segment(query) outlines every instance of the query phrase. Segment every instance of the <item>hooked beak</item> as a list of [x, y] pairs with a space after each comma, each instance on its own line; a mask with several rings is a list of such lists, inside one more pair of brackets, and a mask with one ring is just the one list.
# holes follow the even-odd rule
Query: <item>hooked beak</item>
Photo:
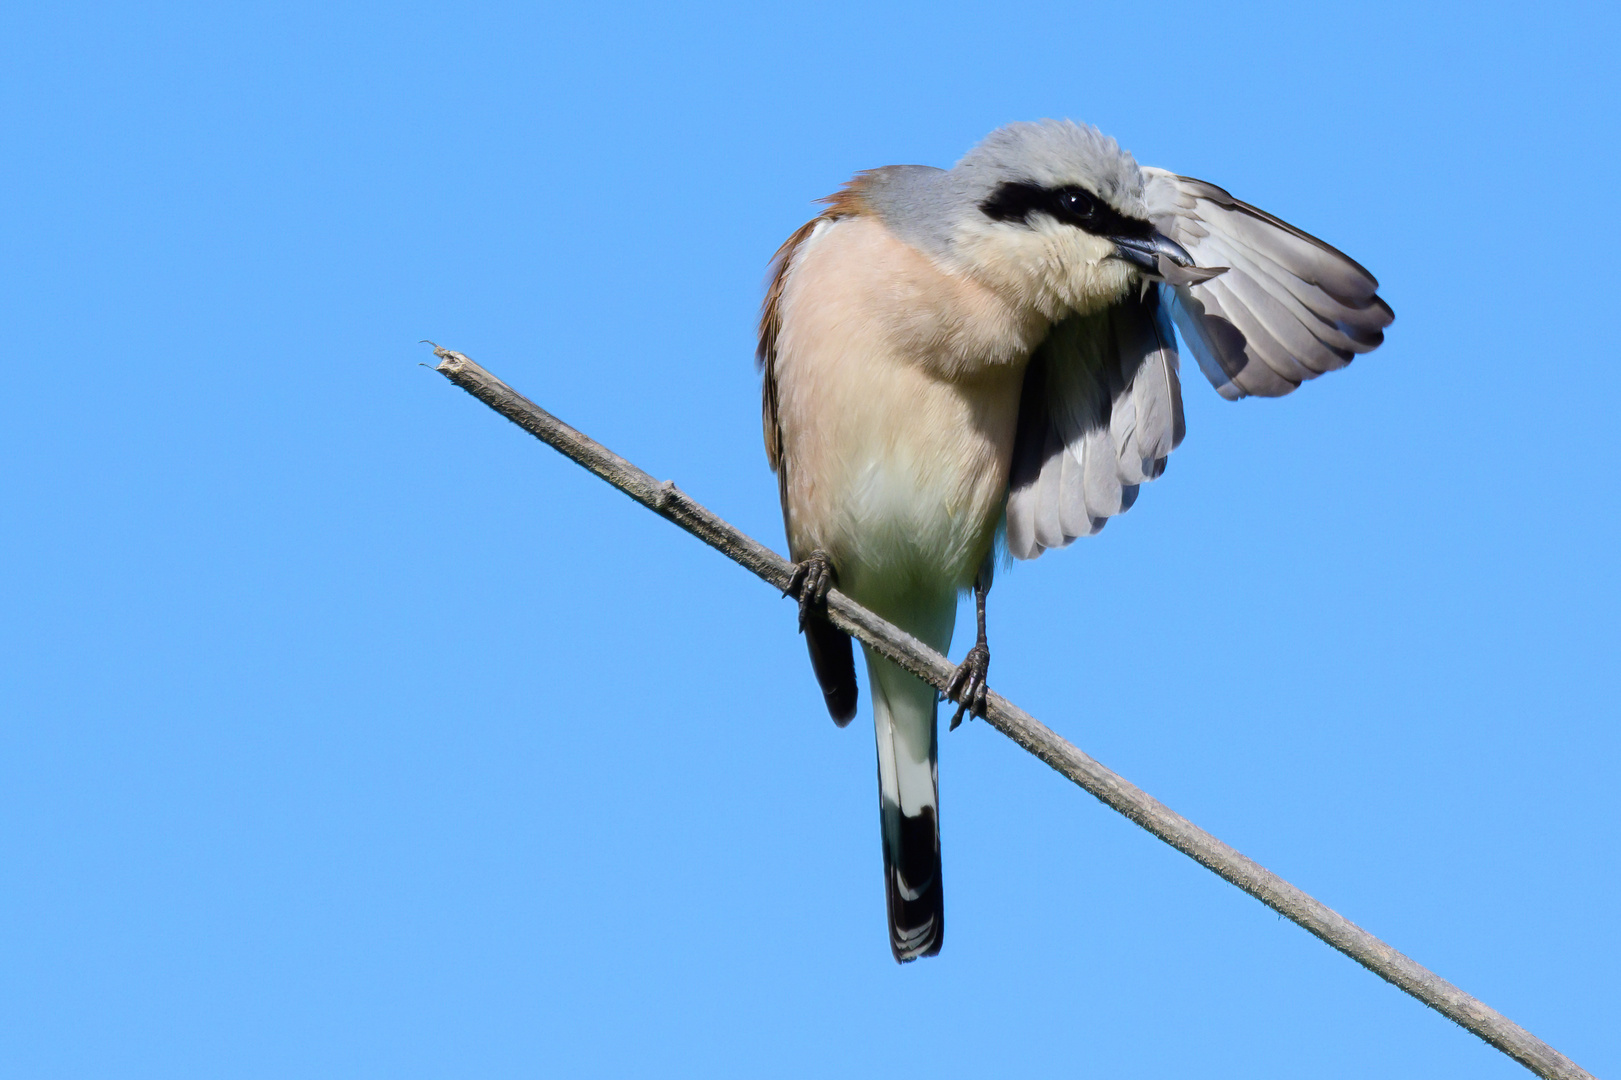
[[1201, 268], [1196, 266], [1192, 256], [1179, 244], [1156, 230], [1148, 237], [1126, 236], [1109, 238], [1115, 245], [1114, 256], [1134, 266], [1147, 278], [1176, 285], [1192, 285], [1208, 280], [1226, 271], [1226, 267]]

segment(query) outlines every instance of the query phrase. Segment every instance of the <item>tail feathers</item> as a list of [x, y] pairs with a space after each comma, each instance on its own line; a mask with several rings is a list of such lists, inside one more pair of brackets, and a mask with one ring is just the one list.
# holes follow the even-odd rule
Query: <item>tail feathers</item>
[[936, 699], [935, 689], [868, 650], [867, 654], [876, 734], [885, 879], [891, 948], [897, 962], [938, 954], [943, 942], [943, 899], [938, 819]]
[[910, 817], [903, 815], [899, 807], [885, 800], [881, 804], [884, 845], [884, 866], [891, 948], [897, 963], [936, 955], [942, 948], [944, 923], [938, 824], [933, 806], [925, 806], [920, 814]]
[[829, 713], [839, 727], [845, 727], [856, 714], [858, 694], [851, 641], [848, 635], [839, 630], [824, 618], [813, 616], [805, 621], [804, 633], [814, 673], [822, 690]]

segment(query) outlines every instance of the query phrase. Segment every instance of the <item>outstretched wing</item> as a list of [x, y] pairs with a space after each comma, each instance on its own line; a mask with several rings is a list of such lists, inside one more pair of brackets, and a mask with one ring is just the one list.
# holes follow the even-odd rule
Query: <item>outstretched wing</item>
[[1141, 295], [1089, 316], [1073, 316], [1055, 325], [1031, 359], [1023, 385], [1011, 472], [1007, 517], [1007, 542], [1012, 555], [1025, 560], [1100, 530], [1108, 517], [1124, 512], [1134, 503], [1140, 484], [1162, 474], [1168, 454], [1182, 441], [1184, 426], [1175, 341], [1158, 288], [1148, 286]]
[[1228, 267], [1226, 272], [1198, 284], [1164, 287], [1169, 312], [1205, 374], [1224, 397], [1280, 396], [1318, 375], [1347, 365], [1355, 355], [1376, 349], [1394, 315], [1377, 293], [1378, 281], [1359, 264], [1329, 245], [1203, 181], [1145, 167], [1145, 201], [1155, 228], [1185, 247], [1199, 267]]
[[1184, 431], [1172, 321], [1211, 382], [1224, 397], [1278, 396], [1377, 347], [1394, 316], [1367, 270], [1331, 246], [1203, 181], [1144, 168], [1146, 205], [1155, 227], [1188, 251], [1200, 268], [1225, 267], [1225, 272], [1195, 283], [1163, 284], [1098, 314], [1064, 320], [1033, 355], [1023, 388], [1007, 510], [1007, 542], [1014, 557], [1028, 559], [1101, 529], [1106, 519], [1131, 507], [1141, 483], [1158, 476]]

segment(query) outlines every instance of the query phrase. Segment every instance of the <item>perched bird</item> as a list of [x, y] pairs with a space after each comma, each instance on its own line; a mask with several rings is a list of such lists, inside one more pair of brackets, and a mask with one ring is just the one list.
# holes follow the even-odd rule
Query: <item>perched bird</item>
[[[1046, 120], [1011, 124], [990, 134], [951, 169], [896, 165], [860, 173], [785, 242], [775, 256], [759, 329], [765, 445], [779, 485], [803, 633], [830, 714], [841, 727], [856, 713], [857, 691], [850, 639], [824, 619], [822, 603], [830, 584], [943, 653], [950, 646], [959, 592], [975, 589], [978, 637], [951, 684], [955, 727], [965, 711], [983, 716], [989, 660], [984, 611], [999, 530], [1014, 558], [1029, 559], [1091, 533], [1134, 504], [1141, 484], [1160, 475], [1184, 431], [1174, 327], [1223, 397], [1277, 396], [1378, 346], [1393, 316], [1372, 275], [1341, 252], [1208, 183], [1144, 166], [1090, 125]], [[891, 946], [897, 962], [936, 954], [943, 939], [937, 772], [936, 692], [869, 649], [866, 654], [876, 732], [884, 867]]]

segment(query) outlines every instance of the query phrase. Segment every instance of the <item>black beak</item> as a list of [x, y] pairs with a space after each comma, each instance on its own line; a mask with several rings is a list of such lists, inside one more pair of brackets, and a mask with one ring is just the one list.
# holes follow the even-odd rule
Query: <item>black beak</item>
[[1174, 285], [1189, 285], [1210, 279], [1225, 271], [1227, 267], [1201, 268], [1196, 266], [1192, 257], [1180, 244], [1155, 230], [1147, 236], [1126, 236], [1109, 238], [1115, 245], [1114, 256], [1136, 267], [1144, 276], [1157, 281], [1166, 281]]

